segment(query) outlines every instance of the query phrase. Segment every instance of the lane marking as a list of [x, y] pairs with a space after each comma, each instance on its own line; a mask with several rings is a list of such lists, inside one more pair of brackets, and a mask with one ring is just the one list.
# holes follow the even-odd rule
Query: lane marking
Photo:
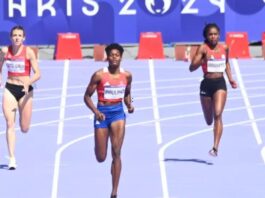
[[[159, 105], [159, 108], [170, 107], [175, 106], [179, 106], [193, 104], [197, 104], [201, 102], [196, 101], [192, 101], [190, 102], [186, 102], [174, 103], [171, 105]], [[34, 107], [33, 112], [37, 112], [51, 110], [59, 109], [61, 107], [57, 106], [52, 106], [54, 107], [40, 108], [35, 108]], [[77, 104], [67, 105], [66, 108], [81, 107], [85, 105], [83, 103], [79, 103]], [[249, 98], [257, 98], [264, 97], [265, 95], [265, 94], [261, 94], [257, 95], [249, 96]], [[235, 100], [242, 99], [242, 96], [238, 96], [234, 97], [228, 97], [229, 100]], [[136, 100], [141, 100], [148, 99], [152, 98], [149, 96], [147, 97], [135, 97]], [[259, 107], [263, 107], [264, 105], [262, 104], [260, 105], [253, 105], [250, 107], [254, 108]], [[150, 107], [146, 108], [140, 108], [137, 110], [142, 109], [150, 109], [153, 107]], [[162, 99], [163, 95], [161, 95], [157, 97]], [[3, 113], [0, 113], [0, 116], [3, 116]], [[236, 107], [242, 109], [244, 109], [241, 107]], [[246, 108], [245, 105], [244, 108]], [[233, 109], [232, 107], [231, 109]]]
[[70, 64], [69, 60], [65, 60], [64, 66], [63, 81], [61, 97], [60, 109], [59, 120], [58, 131], [57, 140], [57, 144], [62, 144], [63, 138], [64, 121], [65, 115], [66, 104], [67, 94], [68, 77], [69, 75], [69, 64]]
[[[50, 100], [59, 99], [61, 98], [61, 95], [55, 94], [48, 94], [48, 93], [45, 95], [49, 95], [51, 96], [46, 96], [35, 98], [34, 101]], [[195, 84], [184, 85], [166, 86], [162, 86], [156, 87], [157, 90], [162, 89], [162, 90], [174, 88], [192, 87], [196, 86], [197, 84], [193, 83]], [[147, 87], [145, 88], [140, 88], [134, 89], [133, 88], [134, 92], [150, 90], [151, 89]], [[265, 81], [265, 80], [253, 80], [247, 81], [249, 80], [244, 80], [245, 84], [255, 82], [261, 82]], [[82, 96], [82, 93], [78, 94], [78, 93], [76, 94], [68, 94], [67, 97], [78, 97]], [[265, 86], [258, 86], [260, 87], [249, 88], [249, 90], [261, 89], [265, 89]], [[68, 86], [67, 88], [68, 90], [73, 89], [74, 86]], [[81, 90], [79, 89], [85, 86], [75, 86], [75, 88]], [[33, 93], [41, 92], [43, 92], [38, 89]], [[187, 92], [189, 93], [181, 93], [182, 95], [185, 94], [190, 95], [191, 92]], [[61, 88], [54, 88], [54, 90], [61, 90]], [[156, 79], [156, 83], [160, 81]], [[237, 92], [237, 90], [233, 90], [233, 92]], [[191, 93], [197, 94], [197, 92], [193, 92]], [[0, 93], [1, 96], [3, 94], [1, 93]], [[150, 85], [150, 81], [148, 81], [149, 83]], [[138, 84], [142, 84], [144, 83], [140, 83]], [[169, 96], [173, 96], [175, 95], [171, 95]], [[49, 89], [52, 90], [53, 88]], [[134, 84], [136, 84], [135, 81]], [[1, 105], [1, 100], [0, 103]], [[244, 76], [243, 74], [242, 76]], [[139, 80], [138, 82], [140, 82]], [[162, 82], [161, 80], [160, 82]], [[177, 95], [179, 95], [178, 93]], [[43, 91], [44, 93], [44, 90]], [[160, 95], [159, 96], [160, 98]]]
[[[163, 198], [171, 198], [169, 197], [168, 186], [167, 181], [166, 168], [164, 160], [164, 154], [166, 149], [175, 143], [193, 136], [201, 134], [207, 132], [212, 131], [212, 128], [207, 128], [209, 129], [205, 129], [190, 133], [186, 135], [177, 138], [169, 142], [161, 147], [159, 151], [159, 162], [161, 178], [162, 188], [163, 194]], [[59, 172], [61, 160], [61, 154], [69, 147], [78, 142], [94, 136], [94, 134], [90, 134], [73, 140], [67, 143], [60, 147], [56, 153], [55, 162], [54, 173], [52, 189], [52, 198], [57, 198], [59, 179]], [[156, 122], [156, 120], [150, 120], [148, 121], [139, 122], [135, 123], [126, 125], [126, 128], [129, 127], [137, 126]], [[242, 121], [228, 124], [224, 125], [224, 128], [229, 127], [246, 124], [251, 122], [251, 120], [246, 120], [248, 121]], [[161, 119], [161, 121], [175, 120], [181, 117], [186, 117], [184, 116], [173, 116], [175, 117], [170, 117]], [[264, 121], [265, 119], [265, 118], [261, 118], [256, 120], [257, 121]], [[264, 156], [263, 158], [265, 163], [265, 149], [263, 149]]]
[[64, 150], [74, 144], [85, 139], [89, 138], [94, 136], [94, 134], [90, 134], [76, 139], [67, 143], [60, 147], [56, 153], [55, 158], [54, 171], [53, 178], [52, 189], [51, 198], [57, 198], [58, 192], [59, 177], [60, 167], [61, 155]]
[[261, 155], [263, 159], [265, 165], [265, 146], [264, 146], [261, 151]]
[[[58, 192], [59, 176], [59, 172], [61, 160], [61, 154], [69, 147], [78, 142], [86, 139], [92, 137], [94, 137], [94, 134], [88, 134], [90, 135], [83, 136], [79, 138], [73, 140], [63, 145], [57, 150], [55, 158], [54, 172], [52, 190], [52, 198], [57, 198]], [[129, 127], [137, 126], [156, 122], [156, 120], [150, 120], [148, 121], [139, 122], [135, 123], [126, 125], [126, 128]], [[164, 121], [172, 119], [177, 119], [174, 117], [171, 117], [163, 119]]]
[[257, 125], [255, 121], [255, 117], [252, 109], [251, 106], [247, 92], [245, 87], [244, 84], [240, 70], [239, 65], [236, 59], [232, 59], [232, 60], [234, 67], [237, 78], [239, 85], [239, 87], [241, 91], [244, 101], [249, 118], [251, 120], [251, 124], [254, 134], [256, 140], [258, 145], [262, 144], [263, 143], [262, 138]]
[[[166, 168], [164, 160], [164, 154], [167, 148], [176, 143], [177, 142], [181, 141], [190, 137], [198, 135], [204, 133], [212, 131], [212, 128], [208, 128], [210, 129], [205, 129], [193, 132], [183, 136], [177, 137], [179, 138], [174, 139], [167, 143], [162, 146], [159, 151], [159, 161], [161, 177], [162, 187], [163, 194], [163, 198], [170, 198], [168, 188], [167, 177], [166, 172]], [[253, 121], [251, 120], [245, 120], [247, 121], [242, 121], [228, 124], [224, 125], [224, 128], [226, 128], [241, 125], [245, 124], [250, 123]], [[260, 118], [255, 120], [256, 122], [265, 120], [265, 116], [264, 118]], [[264, 153], [265, 156], [265, 151], [263, 151]]]
[[151, 59], [150, 58], [148, 62], [149, 68], [149, 72], [151, 88], [152, 101], [153, 105], [153, 111], [155, 122], [155, 128], [157, 140], [157, 144], [161, 144], [162, 142], [162, 138], [160, 122], [159, 108], [158, 105], [156, 89], [156, 83], [154, 67], [154, 61]]
[[[159, 105], [159, 108], [162, 108], [175, 106], [179, 106], [193, 104], [197, 104], [201, 102], [196, 101], [192, 101], [190, 102], [186, 102], [174, 103], [171, 105]], [[34, 107], [33, 112], [38, 112], [51, 110], [55, 110], [61, 108], [58, 106], [52, 106], [54, 107], [40, 108], [35, 108]], [[82, 103], [78, 103], [78, 104], [67, 105], [66, 108], [81, 107], [85, 104]], [[257, 98], [264, 97], [265, 95], [265, 94], [259, 94], [261, 95], [249, 96], [249, 98]], [[233, 100], [242, 99], [242, 96], [240, 96], [235, 97], [228, 97], [229, 100]], [[150, 97], [135, 97], [136, 100], [142, 100], [152, 98]], [[252, 105], [251, 108], [264, 107], [264, 104], [259, 104], [261, 105]], [[153, 107], [147, 107], [143, 108], [138, 108], [137, 110], [147, 109], [151, 109]], [[3, 113], [0, 113], [0, 117], [3, 116]], [[242, 107], [235, 107], [238, 108], [243, 109]], [[244, 110], [246, 108], [244, 105]], [[161, 96], [157, 97], [160, 98], [160, 97]], [[230, 108], [233, 109], [235, 108]], [[225, 109], [224, 111], [226, 111]]]
[[[89, 115], [77, 116], [69, 117], [64, 119], [64, 121], [69, 121], [83, 119], [87, 118], [92, 119], [93, 119], [94, 114], [87, 114]], [[165, 118], [168, 119], [177, 119], [191, 117], [202, 115], [202, 113], [200, 112], [198, 113], [182, 114], [182, 115]], [[60, 121], [58, 120], [51, 120], [53, 121], [48, 121], [31, 124], [31, 128], [35, 127], [40, 126], [58, 123]], [[177, 103], [170, 105], [160, 105], [159, 108], [164, 108], [190, 104], [197, 104], [200, 102], [189, 102], [187, 103]], [[230, 112], [242, 110], [244, 110], [247, 108], [244, 106], [240, 106], [242, 107], [228, 108], [223, 111], [226, 112]], [[137, 108], [137, 111], [142, 111], [150, 109], [152, 109], [152, 107], [140, 107], [142, 108]], [[264, 108], [265, 106], [265, 104], [260, 104], [262, 105], [255, 105], [251, 107], [253, 108]], [[5, 131], [0, 131], [0, 135], [6, 134], [5, 133]], [[16, 126], [15, 130], [19, 130], [21, 128], [17, 127]], [[160, 121], [164, 121], [164, 119], [160, 117]]]

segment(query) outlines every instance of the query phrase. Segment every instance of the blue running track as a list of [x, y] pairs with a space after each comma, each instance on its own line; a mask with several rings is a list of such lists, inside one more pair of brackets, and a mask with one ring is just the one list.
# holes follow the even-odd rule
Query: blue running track
[[[119, 188], [119, 198], [265, 198], [265, 73], [264, 60], [240, 60], [234, 59], [230, 61], [234, 78], [238, 81], [239, 89], [232, 89], [228, 83], [228, 98], [223, 116], [224, 130], [218, 157], [214, 158], [208, 155], [208, 150], [212, 147], [213, 137], [212, 126], [206, 126], [202, 113], [199, 98], [199, 84], [202, 77], [202, 70], [190, 73], [188, 69], [188, 62], [182, 62], [169, 59], [165, 60], [123, 60], [122, 66], [133, 73], [133, 83], [132, 94], [134, 99], [135, 113], [128, 115], [125, 140], [122, 151], [123, 168]], [[87, 85], [93, 72], [107, 65], [107, 62], [96, 62], [92, 60], [72, 61], [41, 61], [39, 63], [42, 73], [42, 78], [35, 86], [32, 125], [28, 134], [23, 134], [17, 129], [16, 157], [18, 166], [16, 171], [7, 171], [8, 157], [5, 135], [5, 123], [2, 111], [0, 113], [0, 198], [108, 198], [111, 191], [111, 177], [110, 172], [111, 156], [109, 152], [105, 163], [97, 163], [94, 154], [94, 138], [92, 120], [93, 116], [83, 102], [83, 96]], [[0, 92], [2, 98], [2, 88]]]

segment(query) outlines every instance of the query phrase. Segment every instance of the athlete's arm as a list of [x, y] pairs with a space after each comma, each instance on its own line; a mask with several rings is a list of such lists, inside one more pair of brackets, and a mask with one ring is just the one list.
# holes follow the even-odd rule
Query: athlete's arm
[[40, 70], [39, 68], [37, 59], [35, 54], [33, 50], [29, 47], [27, 47], [27, 57], [30, 61], [32, 69], [34, 73], [34, 74], [30, 79], [29, 85], [33, 84], [35, 82], [40, 79], [41, 75]]
[[2, 84], [2, 68], [4, 60], [4, 55], [1, 49], [0, 47], [0, 88]]
[[4, 48], [0, 49], [0, 86], [2, 86], [2, 66], [3, 68], [5, 54], [7, 53], [8, 49], [7, 47], [2, 47]]
[[227, 45], [223, 46], [225, 47], [226, 55], [226, 67], [225, 71], [228, 78], [230, 84], [232, 88], [237, 88], [237, 84], [236, 81], [233, 80], [231, 69], [229, 61], [229, 49]]
[[134, 108], [132, 104], [131, 91], [132, 76], [130, 72], [127, 72], [128, 76], [127, 77], [127, 83], [128, 81], [125, 91], [124, 102], [127, 108], [129, 113], [133, 113], [134, 112]]
[[95, 91], [101, 79], [101, 73], [100, 71], [96, 71], [92, 76], [89, 84], [88, 85], [84, 95], [84, 101], [86, 105], [95, 115], [97, 120], [104, 120], [106, 116], [99, 111], [98, 110], [94, 104], [91, 98]]
[[190, 72], [194, 71], [199, 68], [200, 65], [201, 67], [202, 61], [202, 60], [206, 55], [204, 44], [203, 44], [199, 46], [193, 58], [192, 59], [191, 63], [189, 68]]

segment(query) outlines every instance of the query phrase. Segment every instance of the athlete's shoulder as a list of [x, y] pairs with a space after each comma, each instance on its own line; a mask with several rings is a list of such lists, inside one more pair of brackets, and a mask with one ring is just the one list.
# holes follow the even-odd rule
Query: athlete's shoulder
[[94, 72], [94, 75], [103, 75], [101, 74], [105, 71], [102, 71], [105, 69], [101, 68], [103, 69], [99, 69]]
[[208, 46], [206, 43], [203, 43], [199, 45], [197, 49], [196, 54], [202, 54], [203, 55], [207, 53], [209, 47]]
[[131, 76], [132, 75], [130, 71], [126, 70], [125, 69], [121, 67], [120, 70], [120, 72], [124, 74], [126, 76]]
[[0, 52], [6, 54], [8, 52], [9, 46], [5, 46], [1, 48]]
[[127, 76], [131, 77], [132, 75], [132, 73], [130, 71], [126, 70], [125, 72]]
[[102, 69], [100, 69], [96, 71], [92, 74], [90, 81], [90, 83], [97, 83], [101, 81], [102, 77]]
[[24, 45], [24, 47], [23, 45], [25, 52], [26, 50], [27, 57], [33, 58], [37, 58], [36, 57], [34, 50], [29, 46]]
[[97, 78], [101, 78], [103, 74], [105, 71], [105, 69], [103, 68], [96, 70], [93, 75], [93, 76]]
[[32, 51], [31, 52], [33, 51], [32, 47], [25, 45], [23, 45], [23, 48], [28, 51]]
[[221, 44], [220, 44], [225, 50], [229, 49], [229, 46], [225, 43]]
[[124, 75], [127, 79], [128, 81], [132, 81], [132, 73], [130, 71], [126, 70], [124, 70]]

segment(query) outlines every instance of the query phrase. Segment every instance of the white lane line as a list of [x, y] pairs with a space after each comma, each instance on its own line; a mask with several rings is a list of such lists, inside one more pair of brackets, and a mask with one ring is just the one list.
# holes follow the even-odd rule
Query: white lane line
[[[159, 151], [159, 162], [161, 175], [162, 187], [163, 194], [163, 198], [170, 198], [169, 194], [167, 181], [166, 168], [164, 160], [164, 154], [167, 148], [176, 143], [177, 142], [178, 142], [191, 137], [194, 136], [211, 131], [212, 131], [212, 128], [207, 128], [209, 129], [205, 129], [193, 132], [183, 136], [177, 137], [179, 138], [174, 139], [167, 143], [162, 146]], [[224, 128], [230, 127], [247, 124], [252, 122], [252, 120], [245, 120], [247, 121], [242, 121], [228, 124], [224, 125]], [[256, 122], [265, 120], [265, 116], [264, 118], [260, 118], [255, 120]], [[264, 153], [265, 156], [265, 151], [263, 151]]]
[[157, 144], [161, 144], [162, 142], [161, 128], [160, 123], [160, 118], [158, 105], [156, 89], [155, 71], [154, 70], [154, 61], [151, 59], [150, 58], [148, 62], [149, 66], [149, 73], [150, 77], [151, 91], [153, 107], [153, 111], [155, 122], [155, 127], [157, 140]]
[[[60, 147], [56, 153], [55, 160], [54, 172], [52, 190], [52, 194], [51, 198], [57, 198], [58, 191], [59, 177], [59, 173], [61, 160], [61, 156], [63, 152], [66, 149], [74, 144], [78, 142], [94, 136], [94, 134], [88, 134], [90, 135], [83, 136], [79, 138], [73, 140], [67, 143]], [[156, 120], [150, 120], [148, 121], [139, 122], [135, 123], [126, 125], [126, 128], [129, 127], [137, 126], [156, 122]], [[163, 119], [164, 120], [177, 119], [174, 117], [171, 117]]]
[[[159, 105], [159, 108], [163, 108], [177, 106], [188, 105], [201, 103], [197, 101], [187, 101], [185, 102], [176, 103], [164, 105]], [[33, 112], [37, 112], [53, 110], [60, 109], [60, 107], [58, 106], [51, 106], [53, 107], [41, 108], [35, 108], [34, 107]], [[67, 108], [81, 107], [85, 105], [83, 103], [79, 103], [77, 104], [67, 105], [66, 109]], [[152, 97], [134, 97], [137, 101], [147, 99]], [[242, 99], [242, 96], [238, 96], [236, 97], [230, 97], [227, 99], [232, 100]], [[265, 94], [260, 95], [251, 96], [248, 98], [257, 98], [264, 97], [265, 95]], [[265, 104], [262, 104], [258, 105], [252, 105], [251, 108], [263, 107], [264, 105]], [[148, 109], [152, 109], [152, 107], [147, 107], [143, 108], [137, 108], [137, 110], [142, 109], [140, 110]], [[0, 117], [3, 116], [3, 113], [0, 113]], [[243, 109], [243, 107], [238, 107], [237, 108]], [[161, 94], [160, 96], [157, 98], [160, 98]], [[245, 106], [244, 107], [245, 108], [246, 108]], [[226, 112], [226, 109], [225, 110]]]
[[[201, 102], [195, 101], [185, 101], [187, 102], [182, 102], [164, 105], [159, 105], [159, 108], [171, 107], [176, 106], [188, 105], [193, 104], [197, 104]], [[54, 107], [40, 108], [34, 108], [33, 111], [34, 112], [46, 111], [51, 110], [60, 109], [60, 107], [58, 106], [52, 106]], [[67, 108], [80, 107], [84, 106], [84, 103], [79, 103], [77, 104], [67, 105]], [[152, 97], [150, 96], [146, 97], [134, 97], [137, 101], [146, 99], [150, 99]], [[257, 98], [264, 97], [265, 95], [265, 94], [261, 94], [259, 95], [249, 96], [249, 98]], [[227, 99], [231, 100], [235, 100], [242, 99], [242, 96], [238, 96], [236, 97], [230, 97]], [[265, 105], [263, 104], [259, 105], [252, 105], [251, 108], [263, 107]], [[137, 110], [142, 109], [152, 109], [152, 107], [147, 107], [143, 108], [137, 108]], [[163, 95], [159, 95], [158, 98], [164, 97], [163, 96]], [[0, 116], [3, 116], [3, 113], [0, 113]], [[239, 107], [237, 108], [243, 109], [243, 107]], [[245, 105], [244, 108], [246, 108]], [[226, 112], [226, 109], [225, 110]]]
[[[180, 115], [171, 117], [167, 117], [166, 120], [171, 119], [179, 119], [197, 116], [203, 115], [202, 114], [200, 111], [199, 113], [195, 113], [185, 114]], [[92, 119], [94, 114], [90, 114], [88, 115], [76, 116], [65, 118], [64, 121], [69, 121], [88, 118]], [[50, 120], [52, 121], [48, 121], [31, 124], [31, 128], [35, 127], [40, 126], [58, 123], [60, 121], [58, 120]], [[193, 102], [189, 103], [177, 103], [170, 105], [160, 105], [159, 108], [167, 108], [181, 105], [196, 104], [200, 102]], [[225, 112], [230, 112], [244, 110], [247, 108], [244, 106], [239, 106], [241, 107], [232, 108], [228, 108], [223, 111]], [[152, 107], [141, 107], [136, 109], [138, 110], [136, 111], [142, 111], [150, 109], [152, 109]], [[262, 104], [258, 105], [253, 105], [252, 108], [264, 108], [265, 106], [265, 104]], [[0, 135], [6, 134], [5, 133], [5, 131], [0, 131]], [[19, 130], [21, 128], [17, 127], [16, 126], [15, 130]], [[160, 118], [160, 121], [164, 121], [164, 118]], [[154, 122], [153, 120], [152, 122]]]
[[93, 135], [95, 134], [91, 134], [79, 138], [69, 142], [61, 147], [59, 149], [56, 153], [55, 159], [54, 170], [53, 178], [52, 191], [51, 198], [57, 198], [58, 191], [59, 177], [60, 165], [61, 155], [64, 150], [68, 147], [69, 147], [74, 144], [87, 138], [95, 136]]
[[[59, 123], [60, 120], [51, 120], [53, 121], [38, 122], [40, 123], [31, 124], [30, 128], [36, 127], [39, 126], [46, 126], [52, 124]], [[91, 119], [91, 117], [95, 114], [88, 114], [90, 115], [77, 116], [66, 118], [63, 120], [66, 121], [78, 120], [83, 119]], [[6, 133], [5, 131], [1, 131], [0, 134], [0, 135], [4, 135]], [[19, 130], [20, 128], [21, 127], [16, 127], [15, 130]]]
[[261, 155], [263, 159], [265, 165], [265, 146], [264, 146], [261, 151]]
[[[169, 86], [160, 86], [156, 87], [156, 91], [157, 90], [163, 89], [162, 90], [175, 88], [192, 87], [196, 86], [197, 84], [193, 83], [195, 84], [189, 84]], [[51, 95], [49, 96], [36, 97], [34, 100], [35, 101], [49, 100], [60, 99], [61, 97], [61, 95], [57, 95], [57, 93], [55, 94], [45, 94], [47, 95]], [[172, 94], [168, 95], [163, 95], [159, 94], [158, 98], [161, 96], [167, 97], [172, 96], [191, 95], [191, 93], [195, 95], [198, 92], [183, 92], [185, 93]], [[81, 93], [77, 93], [75, 94], [69, 94], [68, 93], [67, 98], [74, 97], [79, 97], [84, 95]], [[134, 88], [134, 92], [150, 90], [151, 89], [147, 87], [145, 88]], [[261, 86], [259, 87], [249, 88], [249, 90], [258, 89], [265, 89], [265, 86]], [[246, 83], [256, 82], [260, 81], [261, 82], [261, 80], [252, 80], [253, 81], [243, 81]], [[73, 88], [69, 86], [68, 85], [68, 90]], [[56, 88], [56, 90], [61, 90], [61, 88]], [[156, 79], [156, 83], [160, 81]], [[81, 90], [80, 88], [83, 86], [79, 86], [79, 90]], [[37, 90], [33, 93], [37, 93], [38, 92]], [[235, 92], [237, 92], [237, 90], [232, 90]], [[0, 93], [0, 97], [2, 94], [3, 93]], [[151, 82], [149, 81], [148, 81], [149, 83]], [[262, 80], [263, 81], [265, 81], [265, 80]], [[1, 100], [0, 103], [1, 105]], [[243, 74], [242, 76], [244, 76]], [[135, 82], [134, 83], [135, 85]]]
[[[166, 168], [164, 161], [164, 154], [166, 149], [173, 144], [180, 141], [190, 137], [204, 133], [210, 131], [212, 131], [212, 128], [207, 128], [209, 129], [205, 129], [190, 133], [184, 136], [179, 137], [169, 142], [162, 147], [159, 151], [159, 162], [161, 177], [162, 188], [163, 194], [163, 198], [169, 198], [168, 185], [167, 183]], [[90, 137], [94, 137], [94, 134], [90, 134], [73, 140], [59, 148], [59, 149], [56, 153], [55, 162], [54, 173], [52, 191], [52, 198], [56, 198], [57, 196], [58, 191], [59, 175], [61, 155], [65, 149], [69, 147], [78, 142]], [[126, 125], [126, 127], [130, 127], [142, 125], [156, 122], [156, 120], [150, 120], [148, 121], [139, 122], [135, 123]], [[246, 124], [251, 122], [251, 120], [246, 120], [248, 121], [243, 121], [232, 123], [225, 125], [224, 124], [224, 128], [229, 127]], [[187, 116], [173, 116], [175, 117], [170, 117], [161, 119], [161, 121], [165, 121], [178, 119]], [[255, 121], [264, 121], [265, 119], [265, 118], [260, 118]], [[265, 149], [263, 149], [264, 156], [263, 158], [265, 162]], [[200, 113], [196, 114], [194, 115], [200, 115], [198, 114]]]
[[[201, 113], [193, 113], [195, 114], [191, 114], [179, 116], [175, 116], [161, 119], [161, 121], [173, 120], [176, 119], [183, 118], [191, 116], [201, 116]], [[50, 121], [32, 124], [31, 127], [41, 126], [43, 125], [47, 125], [59, 122], [59, 120], [52, 120], [54, 121]], [[130, 124], [125, 127], [136, 126], [137, 126], [155, 122], [155, 120], [152, 120], [148, 121]], [[90, 116], [84, 115], [86, 116], [79, 116], [67, 118], [66, 117], [65, 121], [68, 121], [88, 118]], [[161, 174], [162, 179], [163, 183], [163, 189], [167, 189], [166, 176], [166, 174]], [[62, 150], [59, 152], [61, 152], [68, 146], [72, 144], [73, 144], [73, 142], [69, 142], [68, 144], [63, 146]], [[88, 137], [90, 136], [84, 136], [86, 137], [82, 137], [77, 140], [73, 140], [74, 142], [75, 143]], [[160, 169], [166, 170], [165, 169], [165, 164], [161, 163], [161, 160], [160, 161]], [[263, 158], [265, 162], [265, 151], [263, 151]], [[58, 163], [58, 157], [57, 155], [56, 166], [60, 165]], [[59, 175], [55, 175], [54, 178], [55, 176], [54, 180], [57, 180]], [[57, 184], [54, 184], [55, 188], [58, 188], [58, 181]], [[159, 153], [159, 159], [164, 159], [163, 158]], [[55, 189], [53, 193], [57, 193], [57, 189]], [[1, 133], [0, 131], [1, 135], [5, 133], [4, 131], [2, 132]], [[166, 191], [164, 190], [165, 191], [164, 195], [167, 195]], [[56, 169], [56, 174], [59, 174]], [[167, 146], [167, 147], [171, 145], [166, 145], [163, 147]], [[259, 121], [263, 120], [262, 119], [257, 120]], [[166, 149], [165, 147], [164, 151]], [[190, 134], [189, 136], [191, 136]]]
[[61, 97], [60, 109], [59, 120], [58, 130], [57, 139], [57, 144], [61, 144], [63, 140], [63, 133], [64, 125], [65, 111], [66, 107], [67, 89], [68, 84], [69, 68], [69, 60], [65, 60], [64, 66], [63, 81]]
[[255, 119], [253, 111], [251, 107], [251, 106], [247, 92], [245, 88], [241, 73], [239, 67], [239, 65], [236, 59], [232, 59], [233, 64], [237, 78], [239, 85], [239, 87], [241, 91], [244, 101], [247, 111], [250, 121], [251, 119], [251, 124], [254, 134], [255, 137], [258, 145], [262, 144], [262, 138], [257, 125], [255, 121]]

